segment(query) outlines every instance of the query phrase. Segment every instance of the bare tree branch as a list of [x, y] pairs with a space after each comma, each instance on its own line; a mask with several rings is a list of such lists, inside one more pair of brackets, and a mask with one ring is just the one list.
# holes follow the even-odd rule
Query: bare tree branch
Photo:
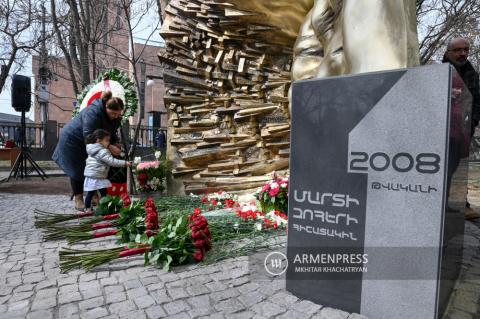
[[0, 61], [3, 61], [2, 75], [0, 77], [0, 92], [3, 90], [8, 76], [12, 71], [13, 66], [16, 65], [21, 68], [25, 59], [31, 54], [35, 52], [44, 39], [40, 35], [40, 16], [34, 12], [41, 12], [40, 8], [30, 0], [17, 0], [13, 1], [3, 1], [0, 5]]
[[[421, 63], [424, 64], [432, 60], [441, 60], [444, 52], [445, 45], [449, 38], [456, 36], [461, 36], [469, 38], [472, 43], [472, 52], [476, 52], [476, 48], [480, 47], [480, 32], [478, 26], [480, 19], [480, 7], [477, 0], [416, 0], [417, 12], [418, 30], [420, 42], [420, 53]], [[475, 54], [471, 54], [471, 60], [478, 66], [479, 61], [475, 58]]]

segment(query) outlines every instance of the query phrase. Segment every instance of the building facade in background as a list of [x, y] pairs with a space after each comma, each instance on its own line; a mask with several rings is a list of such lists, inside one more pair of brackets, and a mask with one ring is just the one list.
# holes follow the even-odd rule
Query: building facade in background
[[[32, 56], [32, 72], [35, 79], [34, 119], [36, 123], [44, 123], [50, 119], [59, 123], [68, 123], [72, 117], [72, 112], [77, 104], [76, 98], [67, 66], [66, 58], [50, 56], [46, 58], [48, 71], [50, 75], [46, 89], [47, 94], [41, 97], [47, 96], [48, 104], [45, 108], [39, 99], [39, 94], [42, 90], [39, 85], [40, 81], [41, 56]], [[113, 30], [104, 34], [95, 46], [94, 59], [90, 51], [90, 78], [95, 79], [98, 73], [112, 68], [116, 68], [128, 73], [132, 77], [132, 67], [129, 62], [124, 56], [130, 52], [128, 33], [122, 25], [122, 21], [119, 17], [121, 10], [115, 15], [109, 15], [104, 23], [109, 23], [103, 27]], [[162, 46], [147, 45], [143, 50], [144, 44], [136, 43], [135, 48], [137, 57], [143, 51], [141, 58], [136, 67], [139, 72], [141, 63], [145, 63], [146, 73], [145, 81], [150, 85], [145, 85], [145, 110], [142, 125], [146, 126], [151, 125], [158, 127], [166, 127], [166, 117], [159, 114], [167, 114], [163, 104], [164, 86], [161, 78], [162, 70], [157, 56], [159, 51], [164, 50]], [[76, 73], [77, 81], [77, 86], [81, 89], [80, 75]], [[131, 118], [130, 123], [136, 123], [136, 118]], [[155, 77], [152, 82], [147, 80]]]

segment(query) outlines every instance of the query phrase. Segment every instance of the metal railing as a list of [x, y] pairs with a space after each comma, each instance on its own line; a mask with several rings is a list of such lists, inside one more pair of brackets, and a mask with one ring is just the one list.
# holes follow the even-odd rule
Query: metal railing
[[[141, 126], [139, 129], [137, 141], [137, 147], [144, 148], [153, 148], [151, 147], [160, 148], [165, 147], [166, 143], [166, 128], [155, 127], [149, 126]], [[135, 126], [130, 126], [128, 135], [129, 143], [131, 143], [134, 137], [135, 133]], [[162, 131], [164, 135], [164, 139], [159, 138], [158, 133]], [[163, 140], [163, 144], [162, 141]]]
[[[45, 124], [34, 124], [30, 123], [26, 125], [26, 138], [27, 146], [34, 149], [44, 148], [46, 144], [45, 131]], [[1, 136], [0, 140], [0, 144], [4, 143], [8, 140], [13, 140], [17, 146], [21, 145], [22, 132], [20, 123], [0, 123], [0, 132]]]
[[[166, 146], [166, 137], [167, 129], [158, 127], [146, 126], [140, 126], [137, 141], [137, 148], [161, 148]], [[128, 126], [128, 133], [127, 140], [128, 144], [131, 144], [133, 140], [135, 132], [135, 126]], [[57, 137], [60, 137], [61, 131], [65, 125], [64, 123], [57, 123]], [[163, 146], [162, 143], [162, 139], [158, 135], [160, 131], [164, 133]]]

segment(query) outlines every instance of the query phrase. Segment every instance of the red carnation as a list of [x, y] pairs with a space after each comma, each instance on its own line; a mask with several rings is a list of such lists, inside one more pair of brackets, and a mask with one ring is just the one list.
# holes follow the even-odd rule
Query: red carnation
[[126, 207], [130, 206], [131, 202], [131, 200], [129, 196], [127, 195], [129, 194], [123, 193], [121, 196], [123, 203], [124, 207]]
[[195, 260], [195, 261], [199, 262], [203, 260], [203, 251], [201, 249], [197, 249], [193, 254], [193, 256]]
[[225, 205], [227, 208], [231, 208], [234, 207], [235, 203], [236, 202], [230, 199], [226, 199], [225, 201]]
[[202, 248], [206, 243], [206, 241], [204, 240], [197, 240], [194, 242], [194, 246], [197, 248]]
[[270, 184], [268, 183], [266, 184], [265, 184], [261, 191], [261, 192], [265, 192], [269, 190], [270, 188]]
[[211, 234], [208, 228], [205, 228], [203, 231], [204, 235], [209, 239], [211, 239]]
[[158, 213], [156, 208], [155, 203], [152, 198], [148, 198], [145, 203], [146, 213], [145, 219], [146, 231], [151, 230], [149, 231], [158, 230], [159, 228], [158, 217]]
[[269, 196], [272, 197], [276, 196], [279, 193], [280, 189], [279, 187], [275, 188], [272, 188], [269, 192]]
[[197, 240], [205, 238], [205, 236], [199, 231], [197, 232], [192, 232], [192, 238], [193, 240]]

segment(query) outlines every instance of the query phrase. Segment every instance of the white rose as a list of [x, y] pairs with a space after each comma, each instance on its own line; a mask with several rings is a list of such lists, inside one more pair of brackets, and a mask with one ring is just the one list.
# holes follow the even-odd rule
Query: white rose
[[271, 184], [270, 182], [270, 186], [273, 190], [274, 189], [279, 187], [279, 184], [276, 182], [272, 182]]
[[262, 229], [262, 224], [260, 223], [255, 223], [254, 227], [255, 227], [256, 230], [261, 231]]
[[134, 164], [138, 165], [141, 161], [141, 157], [135, 157], [134, 160]]
[[156, 151], [154, 154], [155, 157], [158, 161], [160, 158], [162, 153], [160, 152], [162, 151]]

